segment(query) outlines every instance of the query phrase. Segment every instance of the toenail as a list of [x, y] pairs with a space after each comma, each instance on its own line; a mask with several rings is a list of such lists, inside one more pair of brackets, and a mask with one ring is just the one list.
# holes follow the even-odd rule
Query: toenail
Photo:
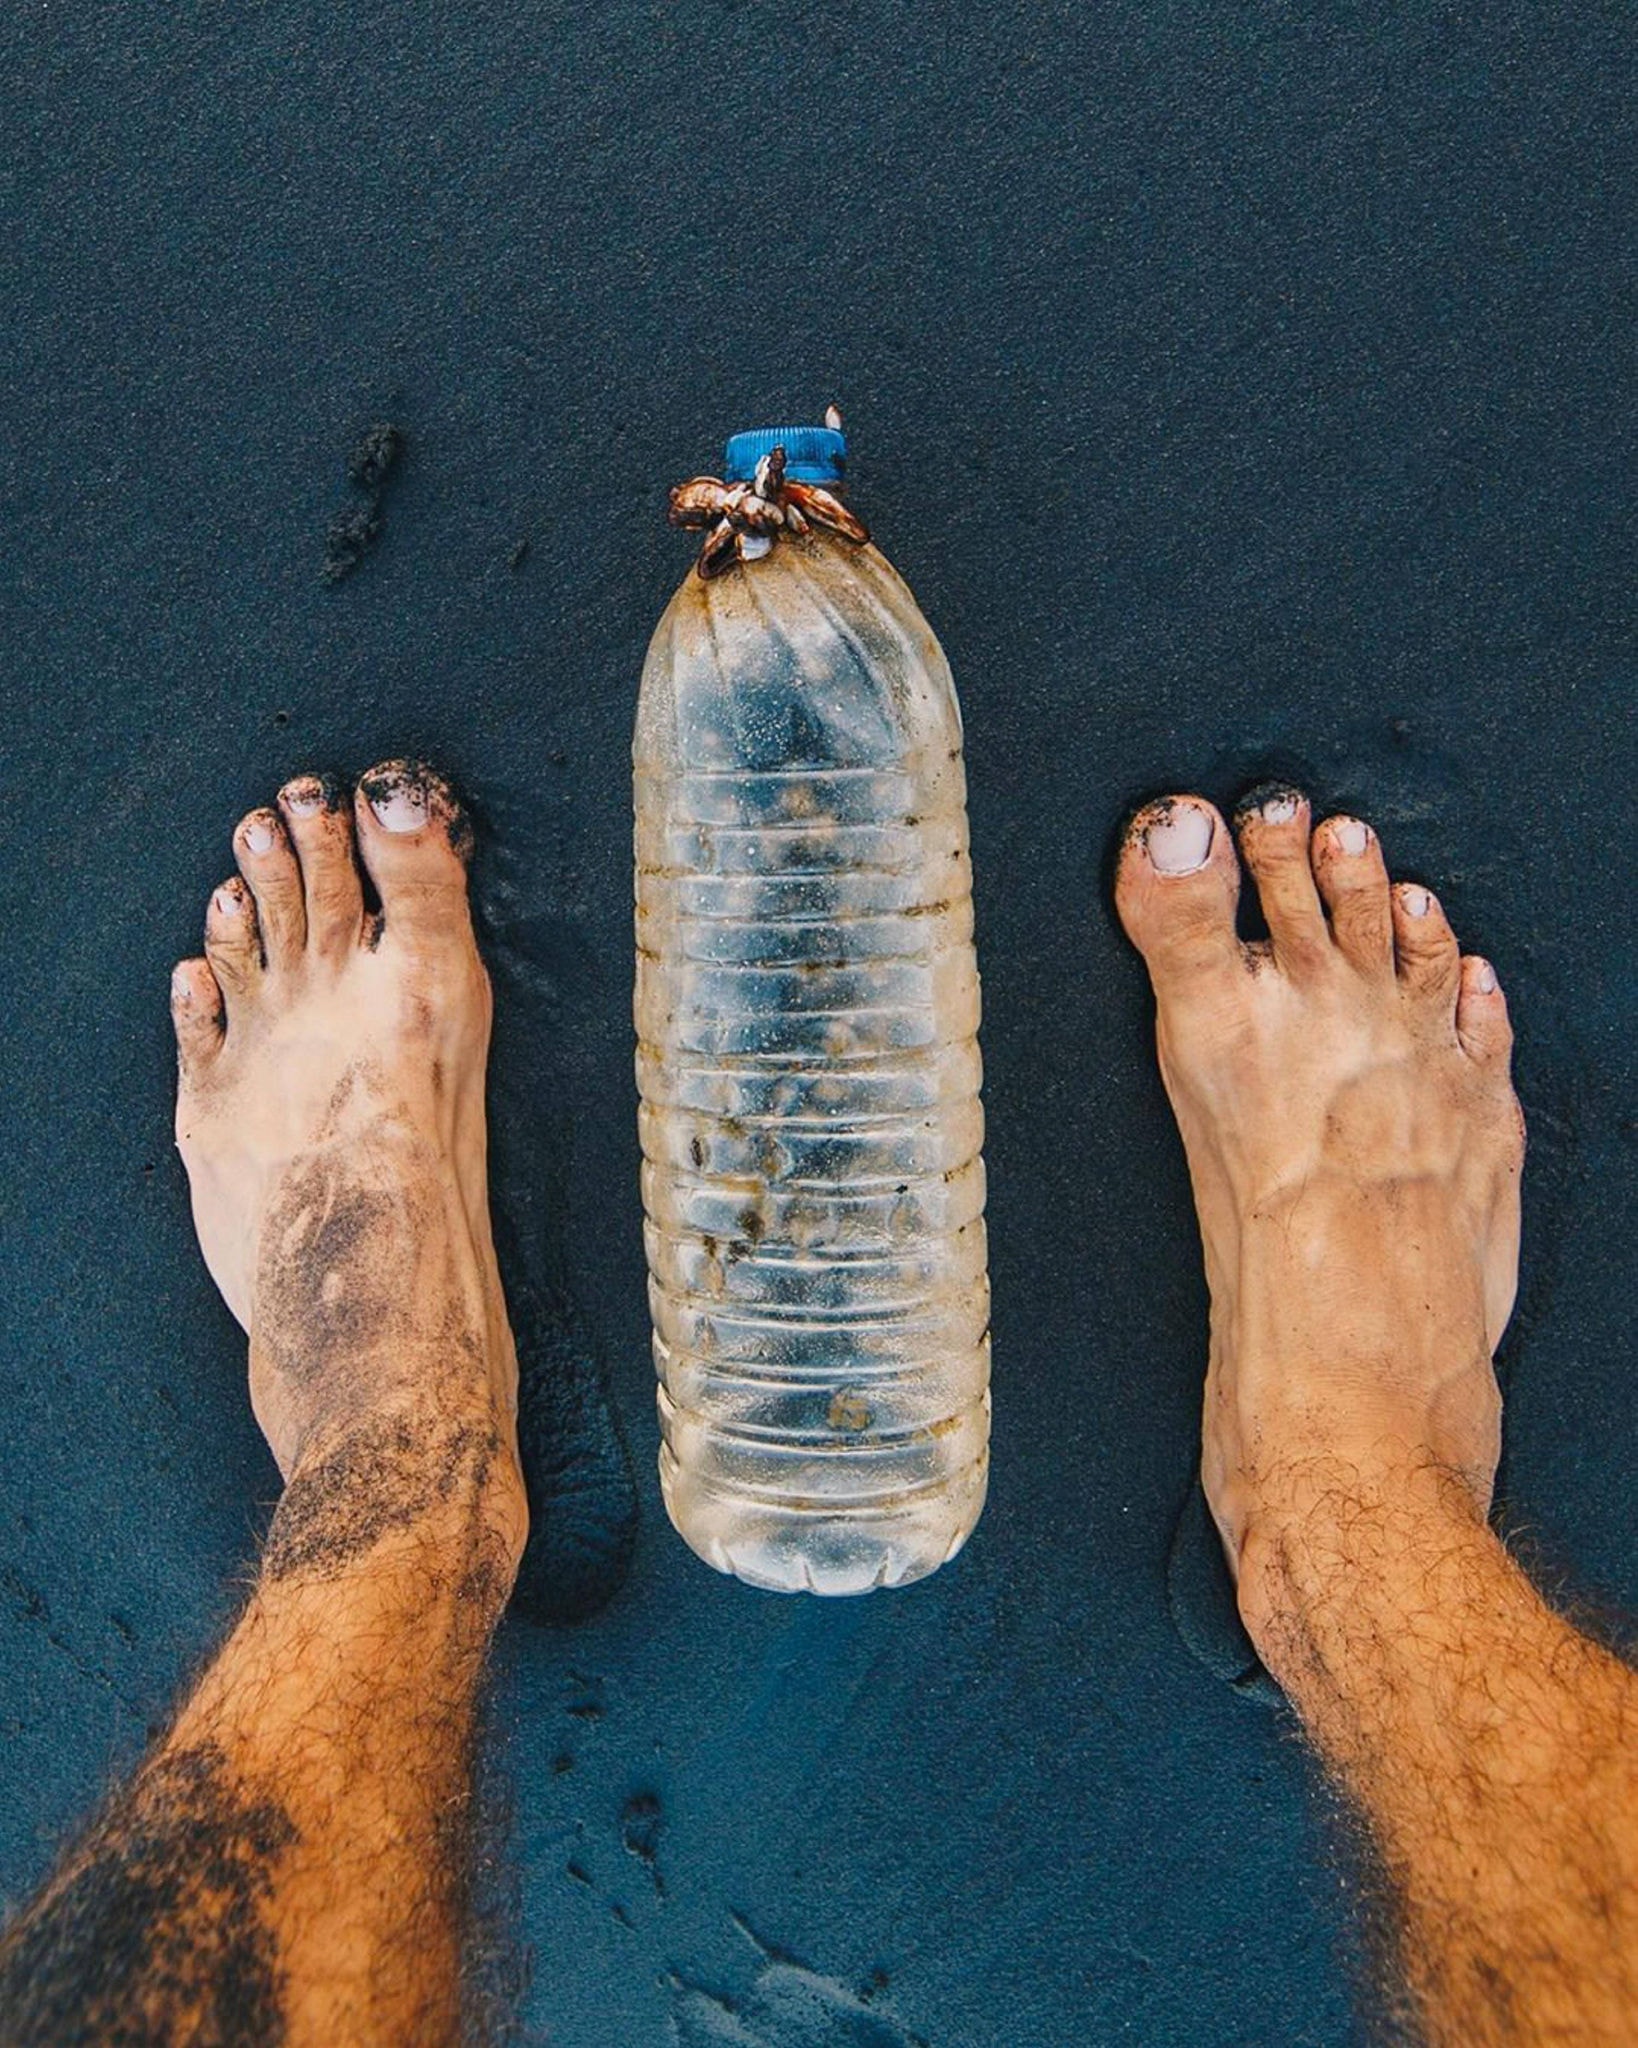
[[1432, 903], [1432, 897], [1426, 889], [1414, 886], [1402, 888], [1400, 898], [1402, 906], [1408, 915], [1414, 918], [1423, 918], [1429, 913]]
[[1497, 985], [1497, 976], [1492, 966], [1487, 962], [1480, 961], [1475, 969], [1473, 980], [1477, 992], [1486, 994], [1495, 992]]
[[1169, 876], [1182, 876], [1196, 871], [1205, 865], [1212, 849], [1215, 827], [1211, 815], [1195, 805], [1176, 805], [1146, 827], [1144, 838], [1150, 861], [1159, 873]]
[[282, 801], [290, 812], [296, 817], [308, 817], [317, 813], [323, 805], [324, 797], [322, 786], [315, 781], [303, 781], [290, 784], [281, 792]]
[[1348, 856], [1359, 856], [1366, 852], [1371, 842], [1370, 828], [1362, 821], [1355, 819], [1345, 819], [1333, 824], [1332, 837], [1339, 851]]
[[173, 1000], [181, 1004], [191, 1003], [193, 994], [193, 985], [191, 977], [183, 967], [179, 966], [172, 971], [171, 988]]
[[244, 842], [248, 851], [258, 855], [267, 853], [274, 846], [274, 832], [266, 820], [258, 818], [253, 820], [245, 827]]
[[1281, 825], [1289, 823], [1297, 817], [1300, 801], [1295, 795], [1287, 794], [1271, 798], [1260, 806], [1259, 815], [1264, 824]]
[[427, 821], [428, 809], [425, 793], [412, 785], [401, 784], [382, 795], [370, 797], [371, 807], [382, 826], [395, 833], [409, 833], [421, 829]]
[[236, 892], [223, 886], [216, 891], [213, 900], [217, 911], [224, 916], [237, 916], [241, 908], [240, 898]]

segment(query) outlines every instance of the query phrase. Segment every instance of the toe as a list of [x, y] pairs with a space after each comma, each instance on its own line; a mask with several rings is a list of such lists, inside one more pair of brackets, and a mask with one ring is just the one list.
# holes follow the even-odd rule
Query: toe
[[230, 1021], [237, 1006], [249, 997], [262, 973], [262, 955], [254, 901], [243, 879], [235, 875], [217, 888], [210, 901], [205, 923], [205, 954], [223, 996]]
[[1333, 942], [1346, 959], [1363, 972], [1389, 972], [1393, 964], [1393, 930], [1390, 888], [1378, 837], [1361, 819], [1344, 816], [1330, 818], [1313, 833], [1312, 864], [1319, 890], [1330, 916]]
[[421, 946], [470, 933], [465, 861], [470, 848], [470, 829], [448, 786], [423, 764], [391, 761], [361, 777], [354, 807], [361, 856], [380, 897], [385, 933]]
[[1414, 883], [1395, 884], [1391, 896], [1395, 956], [1400, 984], [1416, 996], [1427, 998], [1445, 1021], [1447, 1031], [1454, 1008], [1459, 976], [1459, 948], [1443, 909], [1430, 890]]
[[1470, 1056], [1481, 1063], [1506, 1062], [1513, 1042], [1506, 1002], [1492, 965], [1478, 956], [1464, 956], [1460, 964], [1460, 987], [1456, 1012], [1456, 1029], [1462, 1045]]
[[1299, 969], [1328, 957], [1331, 941], [1314, 876], [1310, 850], [1311, 818], [1307, 798], [1292, 788], [1260, 790], [1242, 804], [1236, 816], [1240, 854], [1254, 880], [1276, 959], [1284, 967]]
[[305, 774], [284, 785], [278, 801], [299, 862], [303, 890], [306, 939], [310, 953], [333, 959], [358, 944], [363, 918], [362, 884], [354, 846], [351, 806], [344, 789], [332, 779]]
[[171, 1012], [176, 1035], [181, 1072], [185, 1081], [199, 1078], [222, 1047], [225, 1018], [221, 991], [208, 962], [200, 957], [180, 962], [173, 971], [171, 986]]
[[254, 897], [258, 925], [267, 964], [275, 970], [292, 966], [300, 956], [305, 940], [305, 917], [301, 876], [296, 857], [277, 812], [264, 808], [249, 813], [236, 828], [233, 843], [240, 870]]
[[1131, 822], [1121, 854], [1116, 879], [1116, 903], [1125, 931], [1144, 957], [1159, 996], [1175, 994], [1205, 976], [1211, 980], [1244, 967], [1244, 953], [1234, 929], [1240, 871], [1227, 827], [1213, 806], [1197, 796], [1175, 796], [1144, 807]]

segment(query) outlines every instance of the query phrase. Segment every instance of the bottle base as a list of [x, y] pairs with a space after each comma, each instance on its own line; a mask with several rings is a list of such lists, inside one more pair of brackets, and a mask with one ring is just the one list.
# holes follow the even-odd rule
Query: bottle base
[[987, 1487], [987, 1460], [965, 1485], [884, 1512], [835, 1514], [727, 1500], [672, 1481], [662, 1466], [662, 1491], [672, 1524], [697, 1556], [718, 1571], [763, 1590], [845, 1598], [908, 1585], [932, 1574], [960, 1551], [980, 1516]]

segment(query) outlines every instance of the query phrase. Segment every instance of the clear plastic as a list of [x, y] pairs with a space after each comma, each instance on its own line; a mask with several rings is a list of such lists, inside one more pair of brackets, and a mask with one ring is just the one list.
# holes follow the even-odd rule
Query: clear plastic
[[712, 1566], [769, 1589], [843, 1595], [907, 1583], [933, 1571], [960, 1548], [980, 1515], [987, 1484], [990, 1397], [979, 1018], [960, 714], [947, 662], [906, 586], [877, 550], [814, 534], [707, 581], [691, 573], [658, 625], [644, 669], [634, 741], [638, 1071], [647, 1242], [666, 1507], [681, 1536]]

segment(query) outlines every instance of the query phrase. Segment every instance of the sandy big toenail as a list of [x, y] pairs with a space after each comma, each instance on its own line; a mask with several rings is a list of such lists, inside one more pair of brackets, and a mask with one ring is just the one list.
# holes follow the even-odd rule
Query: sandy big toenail
[[385, 796], [371, 799], [372, 808], [379, 822], [389, 831], [406, 833], [418, 830], [426, 823], [427, 809], [425, 798], [419, 791], [402, 787]]
[[1151, 862], [1159, 873], [1170, 876], [1186, 875], [1202, 867], [1210, 854], [1215, 826], [1209, 814], [1194, 806], [1177, 805], [1166, 815], [1157, 819], [1146, 828], [1144, 838]]

